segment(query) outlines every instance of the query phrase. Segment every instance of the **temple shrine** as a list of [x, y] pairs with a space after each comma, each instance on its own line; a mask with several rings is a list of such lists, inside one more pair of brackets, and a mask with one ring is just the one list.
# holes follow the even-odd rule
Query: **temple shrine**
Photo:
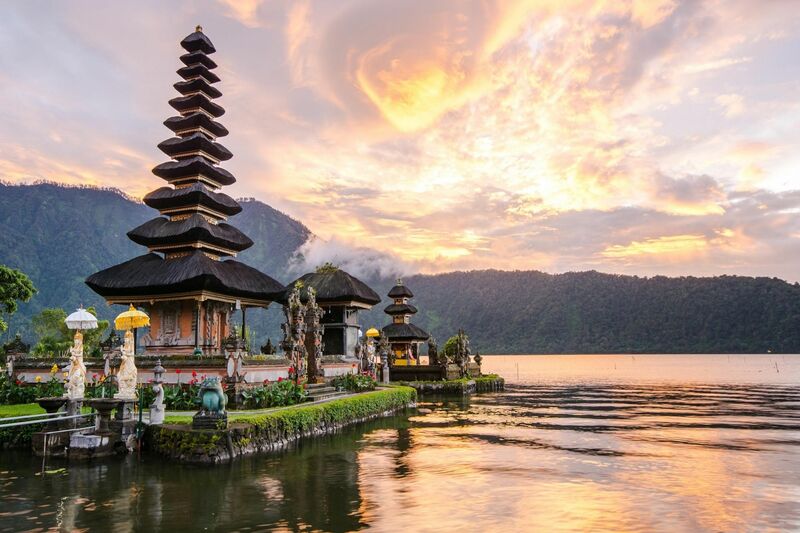
[[214, 119], [224, 114], [224, 109], [213, 101], [223, 94], [214, 86], [220, 78], [212, 72], [218, 65], [208, 56], [217, 50], [199, 26], [180, 43], [186, 53], [179, 57], [184, 66], [176, 72], [183, 79], [173, 85], [180, 95], [168, 102], [180, 114], [167, 119], [163, 124], [175, 134], [157, 147], [172, 159], [155, 167], [152, 172], [169, 184], [146, 195], [143, 202], [161, 214], [126, 234], [133, 241], [148, 248], [148, 253], [98, 272], [87, 278], [86, 284], [112, 304], [132, 304], [142, 308], [150, 315], [150, 328], [140, 341], [147, 353], [184, 354], [220, 354], [225, 340], [230, 335], [232, 314], [240, 308], [243, 316], [248, 307], [265, 307], [283, 295], [285, 287], [269, 276], [232, 258], [254, 244], [250, 239], [225, 220], [241, 211], [241, 205], [220, 190], [236, 181], [233, 175], [218, 165], [232, 157], [231, 152], [216, 140], [228, 134], [228, 129]]
[[418, 312], [417, 308], [409, 302], [413, 295], [412, 291], [405, 285], [402, 280], [398, 279], [395, 285], [387, 294], [394, 301], [385, 308], [384, 312], [392, 318], [392, 322], [382, 328], [382, 335], [386, 337], [389, 342], [394, 366], [402, 366], [419, 365], [419, 345], [431, 338], [429, 333], [411, 323], [411, 317]]
[[282, 302], [287, 302], [290, 289], [297, 285], [300, 289], [300, 297], [303, 302], [307, 301], [309, 289], [314, 289], [317, 302], [322, 310], [321, 324], [324, 330], [323, 337], [323, 356], [339, 356], [345, 359], [355, 359], [356, 344], [358, 344], [360, 327], [358, 320], [359, 311], [370, 309], [381, 301], [380, 296], [364, 282], [335, 266], [326, 264], [290, 283]]

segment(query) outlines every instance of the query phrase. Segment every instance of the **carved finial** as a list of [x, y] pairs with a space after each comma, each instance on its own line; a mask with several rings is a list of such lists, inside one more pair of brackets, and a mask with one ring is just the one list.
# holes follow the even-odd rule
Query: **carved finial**
[[202, 32], [203, 30], [202, 26], [201, 25], [197, 25], [195, 29], [196, 32]]
[[399, 277], [396, 281], [396, 285], [401, 286], [403, 285], [403, 280], [400, 278]]

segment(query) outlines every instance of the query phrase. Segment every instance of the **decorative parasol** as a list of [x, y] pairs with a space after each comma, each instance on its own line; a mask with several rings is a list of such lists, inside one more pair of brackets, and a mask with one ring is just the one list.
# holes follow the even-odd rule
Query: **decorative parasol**
[[96, 329], [98, 326], [97, 318], [86, 310], [81, 307], [71, 314], [64, 320], [68, 328], [74, 330], [83, 330]]
[[375, 327], [368, 329], [366, 333], [366, 336], [371, 338], [380, 337], [380, 333]]
[[114, 323], [117, 330], [129, 330], [141, 327], [145, 327], [150, 325], [149, 316], [143, 312], [138, 310], [131, 304], [129, 310], [126, 311], [118, 315], [115, 319]]

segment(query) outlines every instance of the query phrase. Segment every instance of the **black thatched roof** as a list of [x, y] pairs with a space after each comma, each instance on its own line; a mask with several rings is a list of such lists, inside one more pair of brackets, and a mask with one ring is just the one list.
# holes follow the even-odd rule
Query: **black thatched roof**
[[235, 227], [225, 223], [211, 224], [201, 215], [196, 213], [183, 220], [173, 221], [163, 217], [157, 217], [143, 224], [127, 233], [128, 237], [138, 244], [151, 247], [194, 243], [199, 242], [237, 252], [247, 249], [253, 245], [253, 241]]
[[201, 183], [195, 183], [189, 186], [177, 189], [170, 187], [162, 187], [146, 195], [143, 200], [146, 205], [158, 210], [200, 205], [228, 216], [232, 216], [242, 211], [242, 207], [234, 200], [226, 194], [212, 191], [205, 185]]
[[182, 131], [200, 127], [208, 131], [217, 137], [222, 137], [228, 135], [228, 130], [223, 125], [201, 112], [196, 112], [185, 116], [176, 116], [168, 118], [163, 124], [168, 128], [174, 132]]
[[316, 291], [316, 298], [319, 303], [336, 303], [356, 301], [372, 306], [380, 302], [381, 298], [375, 291], [359, 279], [340, 269], [332, 271], [308, 273], [289, 284], [286, 292], [279, 301], [286, 303], [291, 289], [297, 281], [302, 282], [304, 288], [301, 292], [301, 299], [305, 301], [307, 297], [306, 288], [313, 287]]
[[384, 312], [390, 315], [395, 315], [416, 314], [418, 311], [416, 307], [410, 304], [389, 304], [384, 310]]
[[220, 90], [210, 85], [207, 81], [202, 78], [196, 78], [189, 81], [182, 81], [176, 82], [173, 86], [177, 91], [184, 95], [195, 92], [201, 91], [211, 98], [217, 98], [223, 96]]
[[222, 116], [225, 112], [224, 108], [208, 99], [207, 97], [198, 93], [190, 96], [182, 96], [171, 99], [168, 103], [175, 109], [180, 112], [198, 108], [205, 110], [209, 114], [216, 118]]
[[200, 174], [208, 178], [221, 185], [230, 185], [236, 182], [235, 177], [226, 170], [222, 168], [212, 165], [207, 159], [198, 156], [176, 161], [171, 161], [163, 163], [157, 166], [152, 170], [155, 175], [169, 181], [174, 181], [179, 178], [190, 177]]
[[183, 39], [180, 44], [188, 53], [200, 51], [206, 54], [214, 53], [216, 50], [213, 44], [207, 36], [202, 32], [202, 28], [198, 27], [195, 32], [193, 32]]
[[382, 328], [383, 335], [386, 335], [389, 341], [427, 341], [430, 336], [429, 334], [414, 324], [405, 323], [397, 324], [393, 323], [387, 325]]
[[209, 69], [213, 69], [217, 67], [216, 62], [201, 51], [194, 52], [181, 55], [179, 59], [186, 65], [189, 66], [196, 64], [201, 64], [205, 66]]
[[173, 137], [158, 144], [158, 148], [163, 152], [169, 156], [175, 158], [180, 154], [200, 150], [221, 161], [229, 160], [233, 155], [227, 148], [220, 144], [210, 140], [204, 135], [198, 132], [184, 137]]
[[180, 76], [185, 80], [188, 80], [200, 76], [210, 83], [215, 83], [220, 81], [220, 78], [203, 65], [200, 64], [192, 66], [186, 66], [182, 67], [175, 72]]
[[388, 296], [392, 298], [399, 298], [406, 297], [410, 298], [414, 296], [410, 289], [406, 286], [402, 284], [397, 284], [389, 291]]
[[180, 293], [204, 290], [215, 292], [229, 296], [267, 301], [273, 301], [286, 290], [284, 286], [264, 273], [235, 260], [215, 261], [199, 251], [195, 251], [184, 257], [167, 260], [154, 253], [141, 256], [91, 275], [86, 281], [87, 285], [100, 295], [108, 298], [117, 297]]

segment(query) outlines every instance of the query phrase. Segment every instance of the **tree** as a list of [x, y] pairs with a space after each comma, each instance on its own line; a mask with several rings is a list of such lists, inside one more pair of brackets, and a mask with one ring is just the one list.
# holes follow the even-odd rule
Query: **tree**
[[449, 338], [446, 342], [442, 350], [442, 351], [448, 358], [452, 360], [452, 358], [456, 355], [458, 348], [458, 336], [454, 335]]
[[52, 355], [56, 356], [63, 355], [69, 348], [72, 341], [70, 332], [65, 323], [67, 315], [63, 309], [57, 308], [46, 308], [32, 318], [33, 329], [37, 336], [37, 342], [32, 351], [34, 355], [39, 356]]
[[18, 302], [27, 302], [37, 292], [35, 287], [27, 275], [18, 270], [12, 269], [4, 265], [0, 265], [0, 333], [6, 332], [8, 325], [3, 316], [4, 314], [9, 316], [17, 311]]
[[[98, 320], [98, 326], [96, 329], [84, 331], [84, 340], [85, 354], [91, 357], [97, 357], [101, 356], [102, 352], [100, 344], [103, 334], [110, 324], [108, 320]], [[92, 306], [85, 310], [96, 317], [97, 315], [96, 309]]]

